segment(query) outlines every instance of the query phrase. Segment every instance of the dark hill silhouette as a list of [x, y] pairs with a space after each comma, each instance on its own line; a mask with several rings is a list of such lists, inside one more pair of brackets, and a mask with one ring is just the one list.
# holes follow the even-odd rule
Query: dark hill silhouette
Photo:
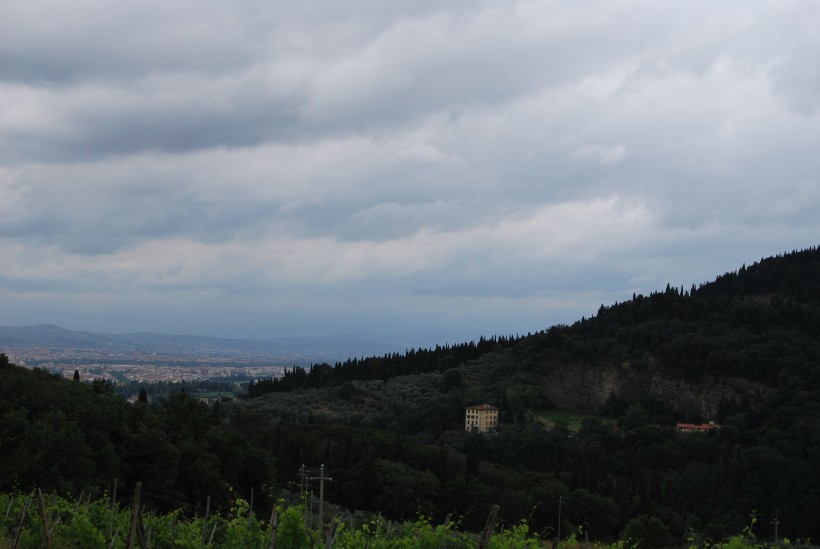
[[[488, 337], [475, 342], [338, 362], [335, 366], [316, 364], [307, 369], [294, 368], [284, 378], [264, 380], [250, 388], [249, 397], [272, 392], [340, 385], [351, 380], [386, 379], [404, 375], [443, 371], [497, 353], [495, 377], [529, 375], [531, 384], [544, 385], [548, 397], [564, 405], [591, 410], [600, 409], [610, 393], [628, 398], [655, 388], [659, 399], [682, 391], [688, 406], [701, 413], [715, 413], [721, 399], [746, 398], [759, 401], [767, 396], [769, 387], [779, 387], [784, 383], [805, 383], [811, 365], [820, 361], [820, 251], [815, 247], [761, 260], [691, 289], [669, 287], [648, 296], [637, 295], [625, 302], [601, 307], [594, 317], [520, 337]], [[588, 393], [561, 396], [561, 391]], [[698, 394], [706, 394], [700, 403]]]

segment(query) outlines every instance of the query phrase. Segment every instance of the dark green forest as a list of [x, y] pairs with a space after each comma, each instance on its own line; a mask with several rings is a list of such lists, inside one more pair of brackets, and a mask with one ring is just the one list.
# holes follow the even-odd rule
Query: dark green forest
[[99, 494], [110, 489], [116, 477], [121, 485], [120, 492], [127, 500], [129, 489], [141, 480], [153, 503], [161, 509], [203, 506], [209, 495], [217, 502], [231, 501], [230, 489], [244, 490], [276, 484], [275, 468], [271, 457], [248, 444], [241, 435], [227, 427], [220, 406], [209, 407], [183, 392], [172, 394], [155, 405], [128, 404], [122, 397], [112, 394], [110, 384], [102, 382], [87, 384], [70, 381], [41, 369], [28, 370], [9, 363], [6, 355], [0, 355], [0, 490], [27, 490], [35, 486], [74, 496], [81, 492]]
[[[300, 465], [305, 464], [316, 474], [322, 462], [334, 480], [324, 486], [327, 500], [349, 510], [373, 511], [393, 519], [413, 519], [420, 513], [440, 522], [448, 514], [461, 517], [463, 528], [479, 531], [490, 504], [500, 504], [502, 519], [510, 524], [524, 518], [544, 538], [556, 535], [560, 502], [562, 533], [585, 529], [593, 539], [610, 540], [627, 535], [652, 547], [677, 546], [687, 539], [720, 539], [741, 531], [756, 513], [755, 534], [771, 539], [776, 518], [783, 537], [820, 539], [820, 364], [820, 250], [813, 248], [768, 258], [688, 289], [671, 287], [600, 308], [594, 316], [524, 336], [496, 336], [469, 343], [290, 369], [284, 377], [250, 383], [246, 398], [209, 407], [179, 391], [150, 403], [127, 404], [103, 383], [78, 383], [0, 362], [0, 490], [42, 488], [67, 494], [108, 489], [114, 477], [126, 488], [142, 480], [152, 506], [195, 513], [209, 495], [216, 504], [229, 501], [231, 489], [245, 495], [254, 487], [260, 513], [277, 497], [298, 490]], [[484, 434], [463, 431], [464, 406], [486, 402], [500, 407], [499, 432]], [[574, 427], [562, 423], [546, 426], [542, 414], [567, 403], [589, 416]], [[709, 433], [678, 433], [676, 421], [718, 422], [721, 428]], [[602, 371], [619, 373], [604, 396], [591, 380]], [[664, 387], [685, 387], [687, 395], [673, 399]]]

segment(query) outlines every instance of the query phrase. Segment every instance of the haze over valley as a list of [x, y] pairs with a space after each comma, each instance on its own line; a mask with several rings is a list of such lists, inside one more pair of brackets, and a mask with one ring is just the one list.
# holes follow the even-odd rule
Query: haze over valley
[[30, 367], [39, 367], [71, 377], [77, 369], [83, 380], [102, 379], [118, 382], [137, 381], [148, 383], [221, 378], [231, 378], [245, 382], [282, 373], [283, 369], [297, 365], [304, 367], [314, 363], [342, 361], [352, 357], [372, 356], [419, 347], [430, 335], [410, 334], [395, 338], [371, 336], [297, 337], [260, 340], [146, 333], [122, 334], [75, 332], [52, 325], [33, 326], [0, 326], [0, 348], [16, 363]]

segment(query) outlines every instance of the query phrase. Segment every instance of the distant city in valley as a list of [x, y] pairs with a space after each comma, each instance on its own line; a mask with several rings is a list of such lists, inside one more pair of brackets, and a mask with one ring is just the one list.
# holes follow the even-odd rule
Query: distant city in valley
[[61, 373], [64, 377], [72, 378], [77, 370], [82, 381], [100, 379], [117, 383], [128, 382], [149, 383], [191, 381], [214, 379], [228, 379], [238, 381], [246, 381], [267, 377], [279, 377], [284, 369], [295, 365], [282, 360], [235, 356], [208, 356], [179, 354], [173, 355], [133, 353], [103, 352], [79, 349], [58, 350], [29, 348], [31, 349], [8, 349], [6, 353], [12, 361], [22, 366], [43, 368], [53, 373]]
[[[428, 332], [419, 332], [387, 336], [364, 335], [360, 334], [318, 337], [282, 337], [266, 339], [244, 339], [146, 333], [115, 334], [68, 330], [51, 324], [32, 326], [0, 326], [0, 350], [16, 363], [30, 367], [41, 367], [70, 377], [78, 369], [82, 379], [97, 378], [121, 381], [153, 382], [157, 381], [196, 380], [232, 377], [248, 380], [278, 375], [286, 368], [297, 366], [305, 367], [324, 362], [331, 364], [351, 358], [373, 356], [416, 349], [433, 347], [437, 344], [458, 343]], [[470, 340], [465, 333], [462, 339]]]
[[267, 340], [245, 340], [183, 335], [169, 335], [145, 333], [125, 334], [107, 334], [66, 330], [54, 325], [0, 326], [0, 350], [21, 366], [42, 368], [69, 378], [77, 371], [84, 382], [99, 379], [119, 383], [153, 383], [226, 379], [240, 382], [281, 375], [285, 368], [324, 362], [333, 363], [353, 356], [380, 353], [387, 343], [351, 338], [283, 338]]

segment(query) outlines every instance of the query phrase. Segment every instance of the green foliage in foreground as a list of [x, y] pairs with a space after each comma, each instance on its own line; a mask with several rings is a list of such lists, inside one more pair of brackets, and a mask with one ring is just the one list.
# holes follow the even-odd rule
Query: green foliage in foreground
[[[205, 517], [185, 518], [178, 509], [164, 515], [146, 511], [142, 518], [148, 547], [261, 549], [274, 546], [281, 549], [304, 549], [326, 546], [342, 549], [442, 548], [469, 549], [478, 546], [478, 536], [459, 531], [456, 522], [434, 525], [424, 518], [402, 523], [394, 523], [377, 518], [356, 527], [334, 520], [327, 528], [325, 544], [320, 542], [318, 530], [306, 528], [302, 507], [279, 504], [272, 520], [261, 520], [252, 513], [248, 502], [237, 498], [228, 513]], [[131, 521], [131, 510], [100, 499], [83, 503], [71, 502], [59, 496], [45, 496], [45, 511], [52, 548], [126, 548]], [[43, 522], [38, 512], [36, 495], [30, 494], [0, 494], [0, 548], [41, 548], [46, 546]], [[553, 545], [532, 535], [527, 524], [523, 522], [501, 529], [491, 539], [489, 549], [536, 549]], [[721, 543], [690, 541], [689, 549], [762, 549], [772, 547], [810, 547], [806, 545], [791, 545], [787, 540], [776, 546], [756, 543], [750, 527], [741, 534]], [[610, 545], [591, 544], [596, 549], [641, 549], [648, 546], [644, 540], [620, 541]], [[556, 546], [562, 549], [587, 547], [573, 534]]]

